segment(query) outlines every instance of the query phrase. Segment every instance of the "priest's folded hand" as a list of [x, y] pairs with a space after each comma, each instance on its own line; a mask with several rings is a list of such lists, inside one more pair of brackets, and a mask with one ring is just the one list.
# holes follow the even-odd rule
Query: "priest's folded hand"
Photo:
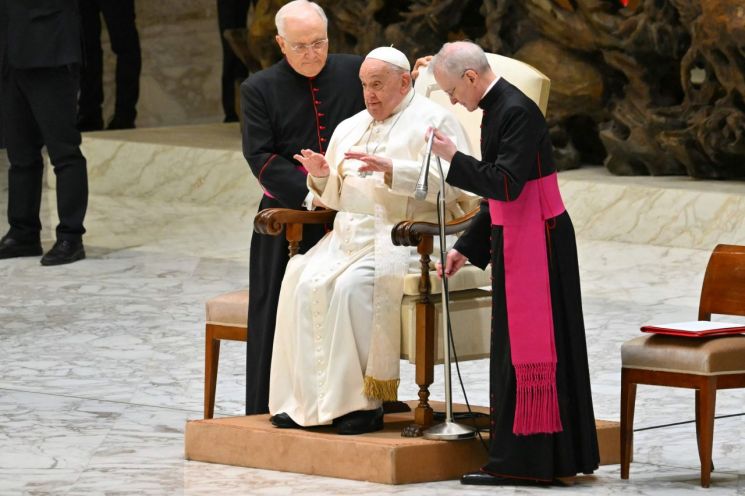
[[330, 171], [328, 164], [323, 154], [321, 154], [309, 149], [303, 149], [300, 154], [296, 154], [292, 157], [299, 162], [308, 172], [310, 174], [315, 177], [326, 177], [329, 175]]

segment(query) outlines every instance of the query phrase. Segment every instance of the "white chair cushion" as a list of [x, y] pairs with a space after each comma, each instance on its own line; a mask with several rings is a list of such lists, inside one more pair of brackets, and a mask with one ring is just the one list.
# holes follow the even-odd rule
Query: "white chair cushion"
[[[471, 360], [489, 357], [491, 330], [491, 292], [475, 289], [451, 293], [450, 303], [451, 323], [457, 356], [459, 361]], [[416, 305], [418, 297], [414, 296], [405, 296], [402, 301], [401, 312], [402, 325], [401, 334], [401, 358], [406, 359], [411, 363], [415, 363], [416, 357]], [[440, 297], [434, 296], [435, 306], [434, 330], [436, 339], [435, 348], [435, 359], [437, 363], [441, 363], [443, 357], [441, 311]]]

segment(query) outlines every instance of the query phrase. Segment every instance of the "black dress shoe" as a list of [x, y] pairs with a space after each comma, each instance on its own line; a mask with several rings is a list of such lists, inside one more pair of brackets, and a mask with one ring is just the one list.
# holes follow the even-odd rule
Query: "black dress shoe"
[[103, 129], [104, 125], [101, 115], [85, 115], [79, 114], [77, 121], [77, 127], [80, 132], [98, 131]]
[[10, 237], [7, 235], [0, 239], [0, 259], [5, 259], [18, 257], [37, 256], [42, 254], [42, 248], [39, 241], [23, 242]]
[[58, 240], [54, 245], [41, 259], [41, 264], [45, 266], [68, 264], [85, 258], [86, 256], [82, 241], [78, 240], [76, 241], [65, 239], [61, 240]]
[[282, 412], [270, 417], [270, 421], [275, 427], [282, 428], [301, 428], [301, 426], [294, 421], [287, 413]]
[[408, 404], [401, 401], [384, 401], [382, 406], [384, 414], [397, 413], [410, 412], [411, 410]]
[[478, 471], [476, 472], [467, 473], [461, 476], [461, 484], [468, 485], [479, 485], [502, 486], [545, 486], [551, 484], [547, 481], [545, 481], [530, 479], [524, 479], [496, 476], [483, 471]]
[[135, 124], [134, 119], [124, 118], [115, 114], [107, 126], [107, 130], [131, 129], [135, 128]]
[[347, 414], [335, 420], [334, 424], [338, 434], [345, 435], [355, 435], [382, 430], [384, 425], [383, 418], [383, 408], [381, 407], [374, 410], [356, 411]]

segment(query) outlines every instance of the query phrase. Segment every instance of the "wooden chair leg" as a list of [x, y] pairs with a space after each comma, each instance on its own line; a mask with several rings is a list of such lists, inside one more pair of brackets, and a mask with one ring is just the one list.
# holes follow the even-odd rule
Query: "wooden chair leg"
[[717, 386], [715, 377], [708, 377], [702, 381], [701, 388], [696, 391], [696, 426], [699, 456], [701, 463], [701, 486], [707, 489], [710, 485], [712, 466], [712, 458], [713, 436], [715, 410]]
[[[695, 401], [696, 421], [695, 423], [696, 429], [697, 447], [701, 447], [701, 437], [699, 417], [700, 403], [700, 390], [696, 388], [695, 393]], [[716, 471], [713, 463], [713, 458], [712, 456], [711, 467], [711, 472]], [[701, 462], [701, 452], [699, 448], [699, 457]]]
[[214, 338], [214, 330], [210, 324], [207, 324], [205, 335], [205, 375], [204, 398], [204, 418], [209, 419], [213, 418], [214, 410], [216, 387], [220, 347], [220, 340]]
[[621, 456], [621, 479], [629, 479], [630, 462], [633, 449], [633, 428], [635, 401], [637, 384], [630, 381], [630, 373], [628, 369], [622, 369], [621, 396], [620, 442]]
[[415, 377], [416, 382], [419, 387], [419, 402], [414, 412], [414, 423], [404, 428], [402, 432], [402, 437], [417, 437], [422, 435], [422, 431], [433, 424], [433, 411], [428, 401], [430, 395], [429, 387], [434, 381], [434, 307], [431, 302], [424, 303], [418, 302], [416, 308], [416, 320], [417, 324]]

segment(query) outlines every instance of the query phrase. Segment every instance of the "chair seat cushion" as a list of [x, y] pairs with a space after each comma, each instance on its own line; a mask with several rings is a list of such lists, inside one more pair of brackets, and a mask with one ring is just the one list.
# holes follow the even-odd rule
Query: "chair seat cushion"
[[247, 328], [248, 301], [248, 290], [240, 290], [220, 295], [210, 299], [206, 303], [206, 323]]
[[[456, 351], [459, 361], [473, 360], [488, 357], [490, 352], [491, 324], [491, 292], [476, 289], [451, 293], [450, 298], [450, 305], [451, 324]], [[412, 364], [416, 362], [417, 326], [417, 313], [416, 308], [418, 297], [412, 296], [404, 296], [401, 308], [401, 358], [409, 360]], [[441, 297], [437, 296], [432, 298], [434, 305], [434, 321], [435, 359], [436, 363], [441, 363], [443, 355], [442, 336], [442, 324]]]
[[621, 347], [622, 367], [694, 374], [699, 375], [718, 375], [745, 372], [745, 335], [712, 337], [706, 338], [694, 338], [660, 335], [644, 335], [625, 342]]
[[[449, 291], [452, 292], [474, 289], [484, 287], [491, 288], [491, 274], [490, 269], [484, 270], [469, 264], [467, 264], [452, 277], [449, 280]], [[413, 296], [419, 295], [419, 283], [420, 275], [417, 273], [406, 274], [404, 281], [404, 295]], [[431, 294], [438, 294], [442, 292], [442, 282], [434, 270], [430, 270], [430, 274]]]

